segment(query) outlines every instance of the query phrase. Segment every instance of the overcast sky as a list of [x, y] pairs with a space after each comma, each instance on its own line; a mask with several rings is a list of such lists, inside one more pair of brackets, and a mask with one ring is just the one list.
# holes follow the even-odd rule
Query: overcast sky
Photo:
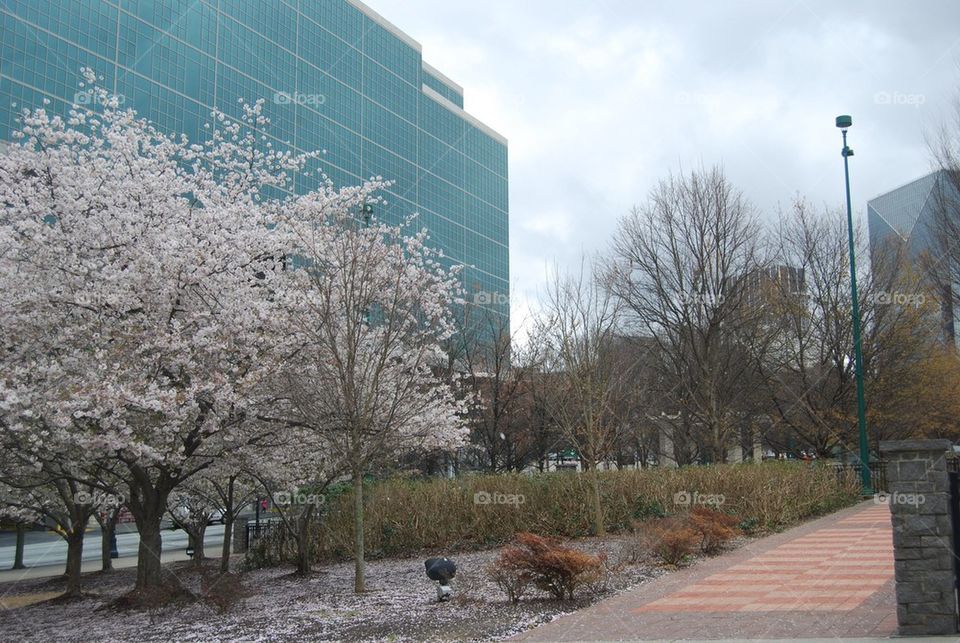
[[851, 177], [855, 216], [865, 218], [866, 200], [928, 172], [932, 168], [924, 138], [950, 118], [960, 84], [960, 0], [838, 2], [834, 0], [676, 1], [605, 0], [597, 2], [550, 0], [366, 0], [369, 5], [423, 45], [423, 59], [465, 87], [465, 109], [509, 139], [510, 239], [513, 325], [520, 325], [554, 261], [562, 267], [575, 264], [581, 252], [603, 252], [620, 216], [644, 200], [657, 181], [674, 169], [719, 164], [768, 221], [799, 192], [817, 204], [839, 206], [843, 199], [841, 140], [833, 122], [837, 114], [853, 115]]

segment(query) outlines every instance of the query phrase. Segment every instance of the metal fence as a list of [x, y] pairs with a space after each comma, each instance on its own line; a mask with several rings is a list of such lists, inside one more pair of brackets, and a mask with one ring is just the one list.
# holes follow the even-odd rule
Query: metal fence
[[278, 519], [270, 519], [255, 523], [247, 523], [245, 533], [245, 544], [247, 548], [258, 539], [272, 535], [283, 529], [282, 521]]
[[[875, 492], [888, 492], [886, 469], [886, 461], [875, 461], [870, 463], [870, 468], [871, 486]], [[833, 467], [839, 481], [850, 475], [860, 480], [862, 463], [834, 463], [829, 466]]]
[[946, 466], [948, 473], [960, 473], [960, 457], [947, 457], [946, 460]]

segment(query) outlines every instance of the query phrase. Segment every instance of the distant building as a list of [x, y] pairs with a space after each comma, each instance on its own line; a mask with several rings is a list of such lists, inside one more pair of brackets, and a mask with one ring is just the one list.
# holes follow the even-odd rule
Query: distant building
[[[945, 208], [952, 210], [960, 203], [960, 196], [944, 170], [939, 170], [915, 180], [869, 200], [867, 205], [871, 266], [875, 274], [881, 274], [892, 265], [885, 260], [885, 252], [898, 247], [905, 252], [908, 266], [922, 272], [920, 261], [925, 256], [934, 256], [938, 253], [937, 224], [939, 213]], [[941, 302], [940, 311], [942, 332], [945, 339], [956, 342], [960, 336], [960, 317], [955, 294], [949, 291], [940, 294]], [[960, 216], [960, 210], [951, 216]], [[896, 294], [887, 294], [894, 300]]]
[[805, 292], [804, 269], [785, 265], [773, 265], [752, 273], [746, 278], [745, 298], [748, 303], [754, 305], [764, 305], [768, 303], [771, 297], [776, 298], [788, 297], [792, 298], [803, 296]]

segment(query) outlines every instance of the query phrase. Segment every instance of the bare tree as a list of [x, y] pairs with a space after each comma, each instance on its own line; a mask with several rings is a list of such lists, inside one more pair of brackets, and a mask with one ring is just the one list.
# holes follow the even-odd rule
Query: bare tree
[[507, 317], [488, 307], [468, 304], [463, 308], [462, 331], [454, 336], [449, 354], [452, 369], [463, 374], [463, 386], [470, 391], [475, 402], [470, 418], [471, 441], [483, 455], [482, 468], [492, 472], [522, 470], [536, 455], [536, 441], [531, 439], [523, 412], [523, 404], [530, 391], [528, 379], [534, 375], [539, 367], [539, 348], [536, 343], [528, 342], [521, 347], [511, 331]]
[[[835, 211], [814, 212], [802, 198], [797, 198], [788, 212], [783, 214], [775, 237], [778, 262], [792, 267], [799, 279], [771, 280], [765, 294], [769, 321], [777, 327], [776, 339], [762, 364], [772, 413], [773, 427], [786, 427], [788, 431], [768, 431], [766, 438], [779, 450], [808, 447], [822, 457], [834, 457], [838, 451], [856, 446], [855, 390], [847, 231], [843, 216]], [[904, 436], [889, 419], [896, 414], [889, 402], [894, 382], [913, 379], [918, 360], [935, 340], [935, 315], [929, 314], [933, 306], [916, 273], [910, 269], [903, 244], [887, 243], [871, 247], [871, 270], [862, 267], [858, 276], [864, 358], [870, 432], [875, 441]], [[862, 233], [855, 231], [859, 255], [867, 255]]]
[[370, 217], [371, 204], [381, 203], [373, 194], [381, 185], [371, 183], [352, 191], [341, 191], [331, 203], [327, 197], [302, 199], [286, 218], [295, 239], [290, 254], [302, 258], [307, 267], [290, 275], [295, 286], [286, 302], [297, 348], [284, 380], [290, 421], [306, 429], [329, 454], [327, 472], [350, 476], [354, 498], [355, 592], [364, 592], [364, 476], [376, 467], [408, 451], [458, 447], [467, 433], [461, 418], [463, 406], [449, 383], [436, 374], [447, 359], [441, 344], [455, 332], [450, 308], [458, 296], [459, 275], [440, 266], [437, 253], [427, 247], [425, 232], [413, 233], [404, 225], [387, 225]]
[[768, 266], [754, 209], [717, 168], [667, 178], [653, 190], [646, 205], [621, 219], [606, 270], [612, 291], [629, 311], [629, 320], [638, 333], [654, 342], [651, 357], [662, 407], [651, 414], [670, 426], [677, 461], [723, 461], [740, 425], [741, 417], [757, 377], [758, 366], [768, 342], [758, 290]]
[[632, 465], [639, 468], [648, 466], [659, 451], [659, 432], [656, 422], [650, 418], [651, 409], [658, 407], [653, 384], [657, 376], [651, 367], [650, 343], [646, 338], [633, 336], [621, 336], [616, 339], [617, 346], [614, 357], [618, 369], [631, 376], [619, 378], [618, 383], [620, 389], [613, 398], [617, 408], [614, 415], [621, 421], [613, 456], [619, 469]]
[[548, 287], [544, 315], [537, 330], [542, 338], [546, 356], [546, 370], [551, 373], [550, 408], [565, 438], [577, 450], [589, 476], [594, 533], [601, 536], [605, 531], [598, 469], [601, 462], [611, 456], [621, 423], [616, 414], [615, 396], [621, 389], [620, 380], [625, 374], [618, 367], [614, 356], [621, 315], [621, 306], [604, 285], [599, 282], [584, 259], [578, 273], [563, 275], [556, 271]]
[[[794, 435], [822, 457], [832, 457], [837, 447], [847, 443], [850, 435], [849, 427], [839, 426], [843, 416], [838, 413], [851, 405], [853, 388], [852, 331], [846, 233], [841, 216], [816, 215], [802, 199], [796, 199], [788, 213], [782, 213], [776, 241], [779, 261], [801, 271], [803, 276], [802, 295], [792, 291], [791, 283], [776, 282], [767, 294], [780, 325], [776, 346], [763, 364], [775, 423], [790, 428], [783, 436], [789, 443]], [[768, 438], [776, 443], [776, 433], [769, 433]], [[781, 451], [787, 444], [775, 444]]]

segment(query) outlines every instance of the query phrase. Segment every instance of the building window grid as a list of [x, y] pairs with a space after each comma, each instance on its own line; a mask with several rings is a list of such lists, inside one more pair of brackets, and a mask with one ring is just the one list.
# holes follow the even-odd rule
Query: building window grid
[[263, 2], [263, 0], [219, 0], [219, 10], [221, 15], [230, 17], [246, 27], [267, 39], [273, 44], [280, 46], [285, 41], [284, 34], [296, 33], [298, 19], [297, 10], [282, 2]]
[[[403, 120], [375, 103], [364, 98], [363, 103], [363, 137], [370, 141], [395, 150], [398, 155], [410, 162], [416, 159], [417, 139], [417, 130], [416, 126]], [[385, 145], [385, 143], [392, 143], [392, 145]]]
[[322, 70], [351, 88], [360, 91], [361, 78], [362, 54], [311, 21], [301, 20], [298, 27], [299, 31], [295, 54], [301, 60]]
[[[446, 138], [449, 141], [459, 140], [463, 135], [458, 131], [460, 125], [456, 121], [460, 120], [454, 115], [450, 115], [445, 118], [440, 111], [434, 113], [438, 116], [437, 120], [445, 126], [447, 131]], [[378, 68], [378, 72], [380, 70], [387, 73], [387, 77], [391, 77], [395, 79], [399, 78], [388, 69], [383, 69], [381, 65], [376, 61], [372, 61], [371, 69], [375, 64]], [[295, 54], [295, 58], [299, 59], [303, 64], [312, 65], [309, 61], [303, 58], [302, 56]], [[373, 102], [377, 102], [379, 107], [386, 109], [388, 112], [393, 111], [384, 107], [376, 100]], [[481, 140], [489, 137], [485, 137], [485, 135], [481, 135], [476, 137]], [[307, 29], [301, 29], [300, 32], [302, 34], [307, 33]], [[413, 104], [414, 100], [412, 97], [409, 99], [409, 103]], [[476, 129], [471, 126], [467, 125], [465, 126], [472, 130]], [[325, 30], [320, 27], [321, 31], [325, 33], [330, 33]], [[392, 99], [396, 101], [398, 97], [396, 95]], [[439, 109], [445, 111], [443, 108], [438, 106]], [[237, 69], [237, 72], [244, 73], [238, 69]], [[471, 147], [467, 149], [473, 149], [473, 146], [469, 146]], [[394, 83], [391, 83], [396, 87], [395, 81]], [[404, 109], [410, 109], [408, 106]], [[403, 115], [398, 115], [402, 118], [403, 118]], [[406, 116], [410, 116], [409, 112]], [[229, 63], [229, 62], [224, 63], [229, 65]], [[308, 20], [307, 20], [307, 22], [313, 22]], [[492, 139], [489, 140], [492, 142]], [[233, 65], [229, 66], [233, 67]], [[400, 79], [401, 81], [404, 79]]]
[[140, 0], [124, 0], [121, 11], [131, 17], [165, 33], [188, 45], [197, 49], [208, 55], [216, 55], [218, 13], [216, 9], [216, 0], [203, 0], [199, 2], [185, 4], [179, 0], [155, 0], [148, 2]]
[[[137, 21], [128, 15], [123, 13], [119, 35], [118, 68], [118, 81], [127, 73], [135, 72], [184, 94], [191, 94], [191, 86], [195, 87], [194, 92], [202, 104], [214, 104], [214, 77], [216, 72], [214, 59], [160, 31]], [[137, 51], [137, 43], [144, 41], [143, 36], [153, 43], [148, 51]]]
[[293, 54], [262, 37], [256, 32], [228, 17], [221, 15], [220, 32], [218, 46], [218, 59], [222, 62], [249, 76], [276, 91], [285, 92], [294, 92], [296, 87], [296, 59]]
[[378, 176], [393, 183], [386, 191], [406, 199], [410, 198], [411, 190], [415, 190], [417, 181], [417, 169], [415, 165], [406, 161], [379, 145], [364, 141], [363, 146], [363, 174], [365, 178], [369, 178]]
[[394, 73], [416, 89], [420, 86], [420, 75], [422, 63], [418, 52], [366, 16], [364, 16], [364, 25], [361, 51], [371, 59]]
[[113, 86], [115, 64], [44, 31], [32, 31], [30, 27], [14, 19], [11, 26], [5, 18], [2, 30], [3, 42], [14, 42], [20, 55], [11, 57], [9, 63], [12, 78], [21, 77], [30, 80], [29, 84], [39, 89], [41, 85], [45, 85], [44, 89], [54, 88], [50, 93], [72, 103], [80, 91], [79, 83], [83, 80], [79, 72], [82, 67], [92, 68], [99, 77], [103, 77], [105, 86]]
[[115, 47], [116, 27], [116, 7], [96, 0], [74, 0], [64, 6], [46, 2], [39, 3], [22, 0], [7, 0], [0, 5], [0, 10], [20, 18], [26, 23], [67, 41], [72, 42], [104, 58], [112, 56]]
[[462, 94], [425, 70], [422, 72], [422, 79], [423, 83], [457, 106], [463, 109], [463, 98]]
[[308, 94], [323, 97], [312, 101], [302, 101], [302, 107], [322, 118], [334, 121], [358, 137], [360, 130], [361, 94], [334, 79], [320, 69], [301, 59], [298, 63], [298, 77], [297, 92], [304, 95]]
[[[323, 29], [338, 39], [358, 50], [361, 48], [363, 31], [363, 14], [354, 7], [347, 3], [311, 0], [300, 0], [298, 10], [301, 16]], [[326, 29], [323, 25], [331, 25], [336, 28], [336, 32]]]

